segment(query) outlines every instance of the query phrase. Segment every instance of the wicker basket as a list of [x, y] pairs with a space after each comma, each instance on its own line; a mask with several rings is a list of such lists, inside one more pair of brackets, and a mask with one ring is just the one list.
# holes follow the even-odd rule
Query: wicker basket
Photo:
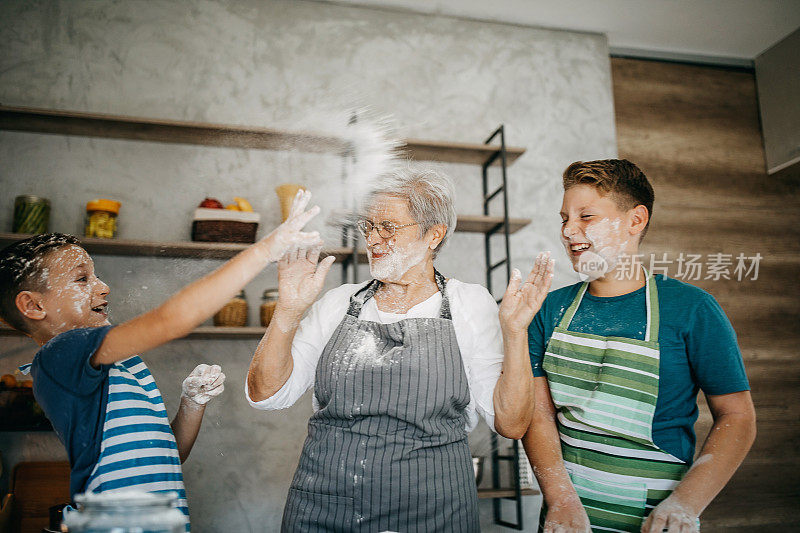
[[194, 219], [192, 223], [192, 241], [206, 242], [255, 243], [256, 235], [260, 218], [259, 214], [252, 212], [243, 212], [224, 209], [197, 208], [194, 213]]
[[247, 325], [248, 321], [248, 305], [246, 300], [238, 297], [230, 301], [213, 316], [213, 322], [215, 326], [222, 327], [243, 327]]
[[200, 242], [255, 243], [258, 224], [234, 221], [201, 220], [203, 221], [193, 221], [192, 228], [192, 240]]

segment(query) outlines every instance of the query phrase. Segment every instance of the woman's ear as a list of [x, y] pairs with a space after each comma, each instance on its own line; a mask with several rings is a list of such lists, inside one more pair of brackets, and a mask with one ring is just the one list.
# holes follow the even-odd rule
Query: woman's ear
[[41, 293], [30, 291], [20, 291], [15, 298], [15, 304], [20, 313], [25, 317], [32, 320], [43, 320], [46, 316], [46, 312], [41, 305]]
[[428, 233], [429, 237], [429, 241], [428, 245], [429, 249], [434, 250], [437, 248], [447, 234], [447, 225], [443, 224], [439, 224], [434, 226], [430, 229]]

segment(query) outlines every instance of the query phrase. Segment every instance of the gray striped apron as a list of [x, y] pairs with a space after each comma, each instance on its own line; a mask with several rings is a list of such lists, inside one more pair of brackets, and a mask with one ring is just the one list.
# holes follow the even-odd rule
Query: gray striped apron
[[443, 275], [434, 273], [442, 298], [439, 318], [410, 318], [389, 325], [358, 319], [363, 304], [374, 296], [381, 283], [376, 279], [351, 297], [348, 311], [324, 349], [317, 366], [314, 393], [321, 408], [310, 418], [309, 431], [284, 509], [282, 531], [289, 533], [330, 531], [479, 532], [477, 492], [465, 427], [467, 420], [465, 410], [470, 401], [470, 392], [453, 325]]
[[659, 311], [658, 294], [654, 278], [646, 272], [647, 329], [644, 340], [579, 333], [568, 329], [588, 287], [588, 283], [583, 284], [549, 340], [543, 362], [553, 401], [557, 410], [557, 422], [565, 466], [589, 517], [593, 531], [639, 531], [646, 515], [676, 487], [689, 467], [684, 462], [658, 448], [652, 440], [652, 424], [659, 387]]

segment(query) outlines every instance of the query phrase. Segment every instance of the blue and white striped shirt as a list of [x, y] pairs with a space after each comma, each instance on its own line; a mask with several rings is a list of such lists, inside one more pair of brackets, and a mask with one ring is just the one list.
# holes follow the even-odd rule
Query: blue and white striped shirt
[[188, 531], [188, 509], [177, 447], [161, 395], [150, 372], [140, 357], [136, 356], [115, 364], [93, 368], [89, 361], [109, 330], [108, 327], [77, 329], [59, 335], [43, 346], [35, 356], [31, 369], [34, 380], [34, 394], [67, 450], [71, 466], [71, 493], [137, 489], [152, 492], [174, 491], [178, 493], [180, 510], [187, 516]]

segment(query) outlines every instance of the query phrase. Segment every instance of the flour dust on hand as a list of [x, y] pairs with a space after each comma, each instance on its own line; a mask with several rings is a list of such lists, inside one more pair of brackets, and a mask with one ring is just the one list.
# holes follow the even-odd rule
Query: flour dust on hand
[[224, 391], [224, 382], [226, 377], [219, 365], [215, 365], [199, 364], [182, 383], [182, 396], [186, 398], [198, 406], [203, 406]]

